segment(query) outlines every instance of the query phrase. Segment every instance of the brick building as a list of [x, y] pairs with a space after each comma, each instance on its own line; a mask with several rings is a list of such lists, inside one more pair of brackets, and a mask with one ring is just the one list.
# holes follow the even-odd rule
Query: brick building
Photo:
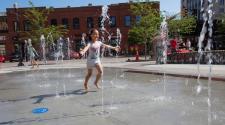
[[[64, 25], [69, 31], [66, 37], [68, 37], [73, 40], [75, 45], [79, 42], [80, 42], [82, 32], [83, 33], [88, 33], [88, 31], [92, 28], [100, 28], [100, 25], [102, 6], [92, 6], [90, 3], [88, 6], [76, 7], [71, 7], [69, 6], [65, 8], [54, 8], [54, 11], [49, 14], [48, 17], [48, 24], [46, 25]], [[128, 36], [128, 32], [131, 27], [131, 22], [141, 18], [137, 16], [132, 15], [131, 11], [130, 10], [130, 3], [119, 3], [117, 4], [112, 4], [108, 6], [109, 8], [108, 13], [110, 17], [111, 21], [111, 24], [105, 26], [108, 31], [112, 34], [112, 37], [115, 37], [116, 33], [116, 29], [119, 28], [121, 32], [122, 36], [121, 47], [123, 52], [124, 51], [128, 48], [127, 42]], [[29, 30], [29, 22], [23, 18], [24, 9], [25, 10], [28, 8], [20, 8], [16, 9], [12, 8], [7, 8], [7, 17], [8, 31], [7, 38], [5, 44], [6, 50], [6, 54], [9, 55], [14, 52], [20, 47], [20, 46], [23, 41], [19, 40], [18, 37], [17, 31], [24, 31]], [[154, 7], [155, 8], [159, 9], [159, 2], [152, 2]], [[46, 7], [39, 7], [40, 9], [44, 9]]]
[[7, 19], [6, 13], [2, 12], [1, 14], [0, 12], [0, 55], [5, 55], [6, 53], [6, 39], [8, 34], [8, 30]]

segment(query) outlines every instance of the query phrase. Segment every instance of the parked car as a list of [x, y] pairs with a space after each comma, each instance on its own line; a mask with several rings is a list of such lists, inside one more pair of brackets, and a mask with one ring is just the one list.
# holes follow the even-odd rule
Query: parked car
[[5, 63], [6, 58], [5, 57], [4, 55], [0, 55], [0, 62]]
[[12, 53], [9, 57], [9, 61], [12, 62], [18, 62], [20, 58], [20, 55], [17, 53]]

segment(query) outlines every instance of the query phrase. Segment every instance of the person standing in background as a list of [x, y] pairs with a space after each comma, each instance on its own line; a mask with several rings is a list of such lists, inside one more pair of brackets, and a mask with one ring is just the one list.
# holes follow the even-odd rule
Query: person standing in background
[[170, 42], [171, 50], [172, 53], [175, 53], [177, 49], [177, 43], [176, 39], [172, 39]]
[[190, 39], [187, 39], [186, 46], [187, 50], [191, 50], [191, 43]]

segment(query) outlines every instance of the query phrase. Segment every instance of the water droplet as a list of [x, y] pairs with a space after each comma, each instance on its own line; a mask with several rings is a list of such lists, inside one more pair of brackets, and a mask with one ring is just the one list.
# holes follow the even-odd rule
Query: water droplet
[[122, 78], [124, 78], [125, 74], [124, 73], [119, 76]]
[[114, 110], [118, 109], [118, 107], [114, 106], [110, 106], [109, 109]]
[[217, 116], [218, 118], [217, 114], [213, 114], [214, 121], [215, 120], [217, 120]]
[[196, 92], [197, 90], [197, 94], [198, 94], [202, 91], [202, 87], [199, 85], [198, 84], [197, 88]]

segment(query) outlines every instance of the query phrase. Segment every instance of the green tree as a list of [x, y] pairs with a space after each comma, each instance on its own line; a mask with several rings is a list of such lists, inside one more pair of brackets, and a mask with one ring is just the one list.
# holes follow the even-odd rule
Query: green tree
[[171, 36], [174, 35], [189, 35], [195, 32], [196, 27], [197, 23], [195, 17], [191, 16], [187, 16], [181, 19], [178, 19], [168, 20], [168, 24], [169, 32]]
[[223, 15], [220, 15], [218, 21], [219, 19], [218, 24], [218, 32], [222, 34], [225, 34], [225, 14], [221, 14]]
[[154, 3], [149, 2], [151, 3], [137, 3], [131, 4], [131, 7], [130, 7], [133, 14], [137, 16], [140, 16], [140, 20], [132, 23], [133, 24], [128, 34], [128, 43], [131, 44], [144, 44], [145, 48], [145, 59], [146, 61], [147, 49], [147, 44], [149, 44], [151, 40], [158, 31], [160, 24], [161, 20], [159, 12], [159, 10], [153, 8], [154, 4]]
[[214, 33], [215, 34], [214, 36], [216, 43], [216, 48], [214, 49], [225, 49], [225, 14], [221, 14], [216, 22], [215, 24], [214, 22], [215, 27], [214, 25], [215, 28]]
[[32, 8], [26, 9], [24, 15], [25, 19], [29, 21], [30, 27], [30, 31], [25, 31], [24, 33], [25, 38], [31, 38], [34, 44], [36, 44], [40, 42], [40, 36], [43, 34], [45, 37], [49, 35], [50, 32], [52, 36], [52, 38], [47, 39], [46, 42], [47, 45], [51, 44], [51, 42], [53, 42], [61, 36], [65, 35], [67, 31], [62, 25], [56, 26], [50, 25], [46, 25], [48, 20], [48, 16], [51, 12], [55, 11], [51, 8], [39, 8], [35, 7], [33, 3], [30, 0], [29, 3], [31, 7]]

